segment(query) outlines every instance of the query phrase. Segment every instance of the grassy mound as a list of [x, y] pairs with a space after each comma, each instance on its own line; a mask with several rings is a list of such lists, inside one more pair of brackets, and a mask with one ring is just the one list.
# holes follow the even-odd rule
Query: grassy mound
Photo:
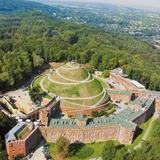
[[59, 96], [64, 97], [79, 97], [83, 98], [97, 95], [98, 94], [103, 90], [102, 86], [98, 80], [96, 80], [96, 79], [89, 83], [82, 83], [75, 85], [69, 85], [57, 84], [50, 81], [49, 81], [47, 77], [46, 77], [43, 83], [43, 84], [45, 88], [46, 89], [50, 92], [54, 93]]
[[75, 68], [74, 70], [74, 68], [70, 70], [71, 69], [65, 69], [61, 67], [57, 70], [59, 73], [60, 74], [64, 77], [72, 80], [76, 80], [79, 81], [87, 79], [87, 78], [89, 75], [89, 74], [85, 69], [81, 68]]
[[104, 90], [103, 91], [104, 86], [100, 81], [92, 76], [88, 71], [83, 68], [79, 67], [79, 65], [75, 64], [67, 64], [58, 68], [54, 71], [49, 73], [48, 76], [39, 77], [33, 84], [34, 85], [38, 83], [39, 83], [42, 88], [43, 89], [50, 94], [53, 94], [61, 97], [63, 106], [81, 107], [92, 106], [98, 104], [98, 105], [103, 103], [107, 99], [107, 95], [105, 95]]

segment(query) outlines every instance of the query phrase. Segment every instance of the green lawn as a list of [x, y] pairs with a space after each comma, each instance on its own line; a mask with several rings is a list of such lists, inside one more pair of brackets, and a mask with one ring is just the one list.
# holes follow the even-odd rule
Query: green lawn
[[71, 103], [75, 103], [80, 105], [78, 106], [85, 105], [90, 106], [95, 104], [102, 99], [102, 103], [105, 99], [105, 102], [108, 98], [106, 95], [103, 99], [104, 94], [101, 95], [92, 99], [80, 100], [70, 100], [64, 101], [65, 104], [71, 106], [76, 107], [78, 107]]
[[101, 91], [102, 93], [102, 85], [98, 82], [100, 81], [94, 80], [92, 82], [88, 83], [84, 83], [76, 85], [64, 85], [56, 84], [50, 81], [46, 78], [45, 79], [43, 84], [46, 89], [50, 92], [60, 96], [69, 97], [88, 97], [96, 95], [100, 93]]
[[156, 135], [160, 135], [160, 118], [156, 119], [156, 120], [152, 122], [151, 131], [150, 131], [148, 136], [147, 139], [148, 140], [150, 141], [151, 140], [156, 137], [158, 136]]
[[52, 100], [52, 97], [47, 94], [43, 97], [48, 99], [51, 100]]
[[74, 80], [79, 80], [77, 81], [81, 80], [85, 80], [88, 76], [88, 71], [86, 71], [86, 70], [81, 68], [70, 70], [65, 69], [61, 68], [59, 68], [58, 71], [60, 74], [66, 78]]
[[34, 87], [38, 86], [40, 82], [45, 76], [46, 75], [41, 75], [37, 77], [34, 81], [32, 85], [32, 87]]
[[56, 151], [55, 144], [53, 143], [48, 143], [48, 149], [51, 156], [54, 157], [56, 153]]
[[104, 81], [100, 78], [98, 77], [95, 78], [101, 83], [101, 85], [106, 89], [110, 88], [109, 87], [109, 85]]
[[81, 149], [73, 156], [68, 159], [73, 160], [79, 160], [80, 159], [78, 155], [80, 155], [77, 153], [81, 152], [80, 153], [85, 155], [86, 153], [85, 154], [85, 149], [83, 148], [88, 148], [93, 149], [93, 153], [89, 156], [85, 158], [82, 159], [85, 160], [89, 160], [91, 158], [100, 157], [102, 153], [102, 150], [105, 144], [105, 142], [101, 142], [101, 143], [88, 144], [84, 144], [86, 145]]
[[[88, 144], [83, 144], [85, 145], [80, 148], [78, 147], [79, 149], [75, 152], [73, 156], [69, 157], [69, 160], [81, 160], [79, 159], [83, 160], [81, 159], [86, 160], [90, 160], [88, 159], [93, 158], [100, 157], [102, 153], [103, 148], [105, 144], [105, 142], [98, 142], [100, 143]], [[56, 154], [55, 144], [51, 143], [48, 143], [48, 146], [50, 155], [54, 158], [54, 157]], [[115, 141], [114, 140], [115, 144], [119, 144], [119, 142]], [[82, 157], [84, 158], [79, 158]], [[76, 149], [75, 147], [74, 149]], [[90, 156], [87, 156], [88, 155]]]
[[[78, 151], [76, 152], [74, 156], [70, 157], [69, 160], [80, 160], [79, 155], [80, 154], [88, 154], [86, 153], [85, 153], [85, 149], [88, 150], [88, 149], [92, 149], [93, 151], [93, 152], [89, 157], [85, 158], [82, 159], [84, 160], [88, 160], [90, 158], [97, 157], [101, 156], [102, 149], [105, 143], [103, 141], [102, 143], [86, 144]], [[50, 153], [53, 158], [56, 153], [55, 145], [53, 143], [49, 143], [48, 149], [49, 147], [49, 153]]]
[[[117, 110], [115, 109], [117, 108], [113, 107], [105, 112], [109, 113], [107, 114], [111, 114], [115, 112]], [[106, 108], [107, 108], [107, 107], [106, 106]]]

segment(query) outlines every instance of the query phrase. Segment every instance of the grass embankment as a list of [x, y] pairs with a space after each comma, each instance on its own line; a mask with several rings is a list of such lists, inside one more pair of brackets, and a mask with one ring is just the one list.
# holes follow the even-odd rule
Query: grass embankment
[[63, 97], [87, 97], [94, 96], [100, 93], [101, 91], [102, 93], [102, 89], [103, 89], [101, 85], [97, 80], [93, 80], [92, 82], [88, 83], [84, 83], [76, 85], [66, 85], [56, 84], [50, 81], [46, 78], [45, 79], [43, 84], [45, 88], [46, 89], [50, 92]]
[[[38, 76], [33, 82], [31, 87], [35, 87], [40, 86], [40, 83], [42, 79], [46, 77], [46, 75], [41, 74], [43, 75]], [[51, 97], [46, 93], [44, 97], [45, 98], [49, 99], [50, 100], [53, 98]]]
[[142, 140], [142, 138], [145, 133], [145, 132], [147, 129], [151, 121], [152, 117], [150, 119], [139, 127], [139, 133], [135, 140], [134, 141], [131, 145], [128, 146], [130, 147], [134, 147], [139, 144]]
[[72, 80], [77, 80], [78, 81], [85, 80], [89, 75], [88, 71], [84, 69], [80, 68], [70, 70], [68, 69], [59, 68], [58, 70], [59, 74], [60, 74], [64, 77]]
[[95, 78], [100, 82], [103, 87], [103, 88], [108, 89], [109, 87], [109, 86], [102, 78], [98, 77]]
[[38, 86], [40, 82], [45, 76], [46, 75], [42, 75], [38, 76], [34, 81], [33, 80], [32, 87], [34, 87]]
[[[108, 85], [104, 81], [99, 78], [95, 79], [92, 81], [88, 83], [83, 83], [75, 85], [71, 84], [71, 85], [60, 84], [54, 83], [53, 82], [48, 80], [47, 76], [43, 75], [41, 75], [35, 79], [33, 83], [33, 87], [38, 86], [41, 81], [44, 77], [43, 85], [45, 89], [49, 91], [49, 92], [62, 97], [77, 98], [82, 98], [91, 97], [97, 95], [102, 92], [103, 88], [108, 88]], [[75, 80], [83, 80], [87, 78], [88, 77], [88, 73], [87, 70], [80, 68], [75, 69], [71, 70], [66, 69], [62, 68], [58, 68], [60, 69], [58, 70], [60, 74], [67, 78]], [[90, 106], [94, 105], [101, 100], [106, 99], [106, 97], [102, 98], [105, 95], [103, 94], [102, 94], [97, 97], [91, 99], [79, 100], [68, 100], [68, 102], [64, 102], [65, 105], [73, 105], [70, 103], [75, 103], [81, 105], [86, 105]], [[59, 82], [69, 83], [69, 81], [65, 80], [60, 77], [54, 72], [51, 76], [52, 79]], [[46, 94], [45, 98], [51, 99], [51, 97], [47, 95]], [[90, 79], [94, 78], [91, 75]], [[69, 66], [62, 66], [67, 68]], [[78, 107], [78, 105], [75, 106]]]
[[[43, 84], [45, 89], [46, 89], [51, 93], [53, 93], [57, 95], [62, 97], [75, 98], [85, 98], [95, 96], [103, 92], [103, 88], [100, 82], [95, 79], [89, 83], [83, 83], [75, 85], [62, 85], [56, 84], [50, 81], [46, 78]], [[102, 98], [104, 94], [102, 94], [97, 97], [90, 99], [85, 99], [73, 100], [69, 100], [70, 102], [78, 104], [89, 105], [93, 105], [97, 103]], [[67, 102], [66, 105], [71, 103]], [[77, 107], [76, 105], [75, 107]], [[65, 102], [64, 103], [65, 105]]]
[[147, 140], [150, 141], [151, 141], [155, 138], [158, 138], [156, 137], [160, 135], [160, 116], [159, 118], [152, 122], [151, 130], [148, 135]]
[[[102, 94], [97, 97], [91, 99], [79, 100], [66, 100], [68, 101], [62, 100], [62, 104], [63, 102], [64, 106], [77, 107], [78, 106], [79, 107], [83, 107], [82, 105], [86, 105], [84, 107], [86, 106], [91, 106], [97, 104], [98, 105], [102, 104], [108, 100], [108, 96], [103, 93], [104, 94]], [[74, 105], [75, 102], [76, 105]]]

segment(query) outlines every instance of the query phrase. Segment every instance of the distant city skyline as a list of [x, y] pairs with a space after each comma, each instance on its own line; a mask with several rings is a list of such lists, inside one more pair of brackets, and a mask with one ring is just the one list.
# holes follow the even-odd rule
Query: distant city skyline
[[[63, 1], [68, 1], [81, 2], [96, 3], [107, 3], [116, 4], [127, 5], [132, 6], [130, 5], [142, 7], [146, 7], [153, 8], [151, 7], [160, 8], [160, 0], [65, 0]], [[54, 0], [49, 0], [52, 1], [54, 2]], [[62, 1], [64, 0], [60, 0]]]

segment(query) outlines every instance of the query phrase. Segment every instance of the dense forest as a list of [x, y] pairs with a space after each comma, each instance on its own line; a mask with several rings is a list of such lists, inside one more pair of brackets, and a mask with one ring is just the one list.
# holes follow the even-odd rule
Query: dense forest
[[143, 83], [148, 89], [160, 90], [160, 57], [159, 50], [154, 49], [146, 43], [135, 39], [135, 38], [128, 36], [106, 32], [104, 30], [88, 25], [84, 25], [72, 22], [65, 22], [55, 19], [46, 13], [44, 13], [37, 11], [24, 13], [18, 13], [10, 15], [1, 15], [0, 18], [0, 90], [14, 86], [32, 75], [32, 73], [40, 69], [46, 64], [51, 61], [63, 61], [76, 60], [80, 63], [90, 63], [91, 69], [110, 70], [116, 67], [122, 67], [129, 76], [129, 77], [137, 80]]
[[50, 11], [48, 10], [52, 8], [48, 6], [40, 3], [33, 2], [22, 0], [1, 0], [0, 3], [0, 13], [2, 14], [6, 14], [11, 13], [25, 11], [25, 12], [27, 11], [34, 10], [47, 11], [45, 12]]
[[15, 124], [16, 123], [12, 120], [14, 119], [11, 119], [4, 115], [0, 109], [0, 160], [7, 160], [8, 158], [7, 159], [7, 154], [5, 150], [4, 137], [4, 136]]

